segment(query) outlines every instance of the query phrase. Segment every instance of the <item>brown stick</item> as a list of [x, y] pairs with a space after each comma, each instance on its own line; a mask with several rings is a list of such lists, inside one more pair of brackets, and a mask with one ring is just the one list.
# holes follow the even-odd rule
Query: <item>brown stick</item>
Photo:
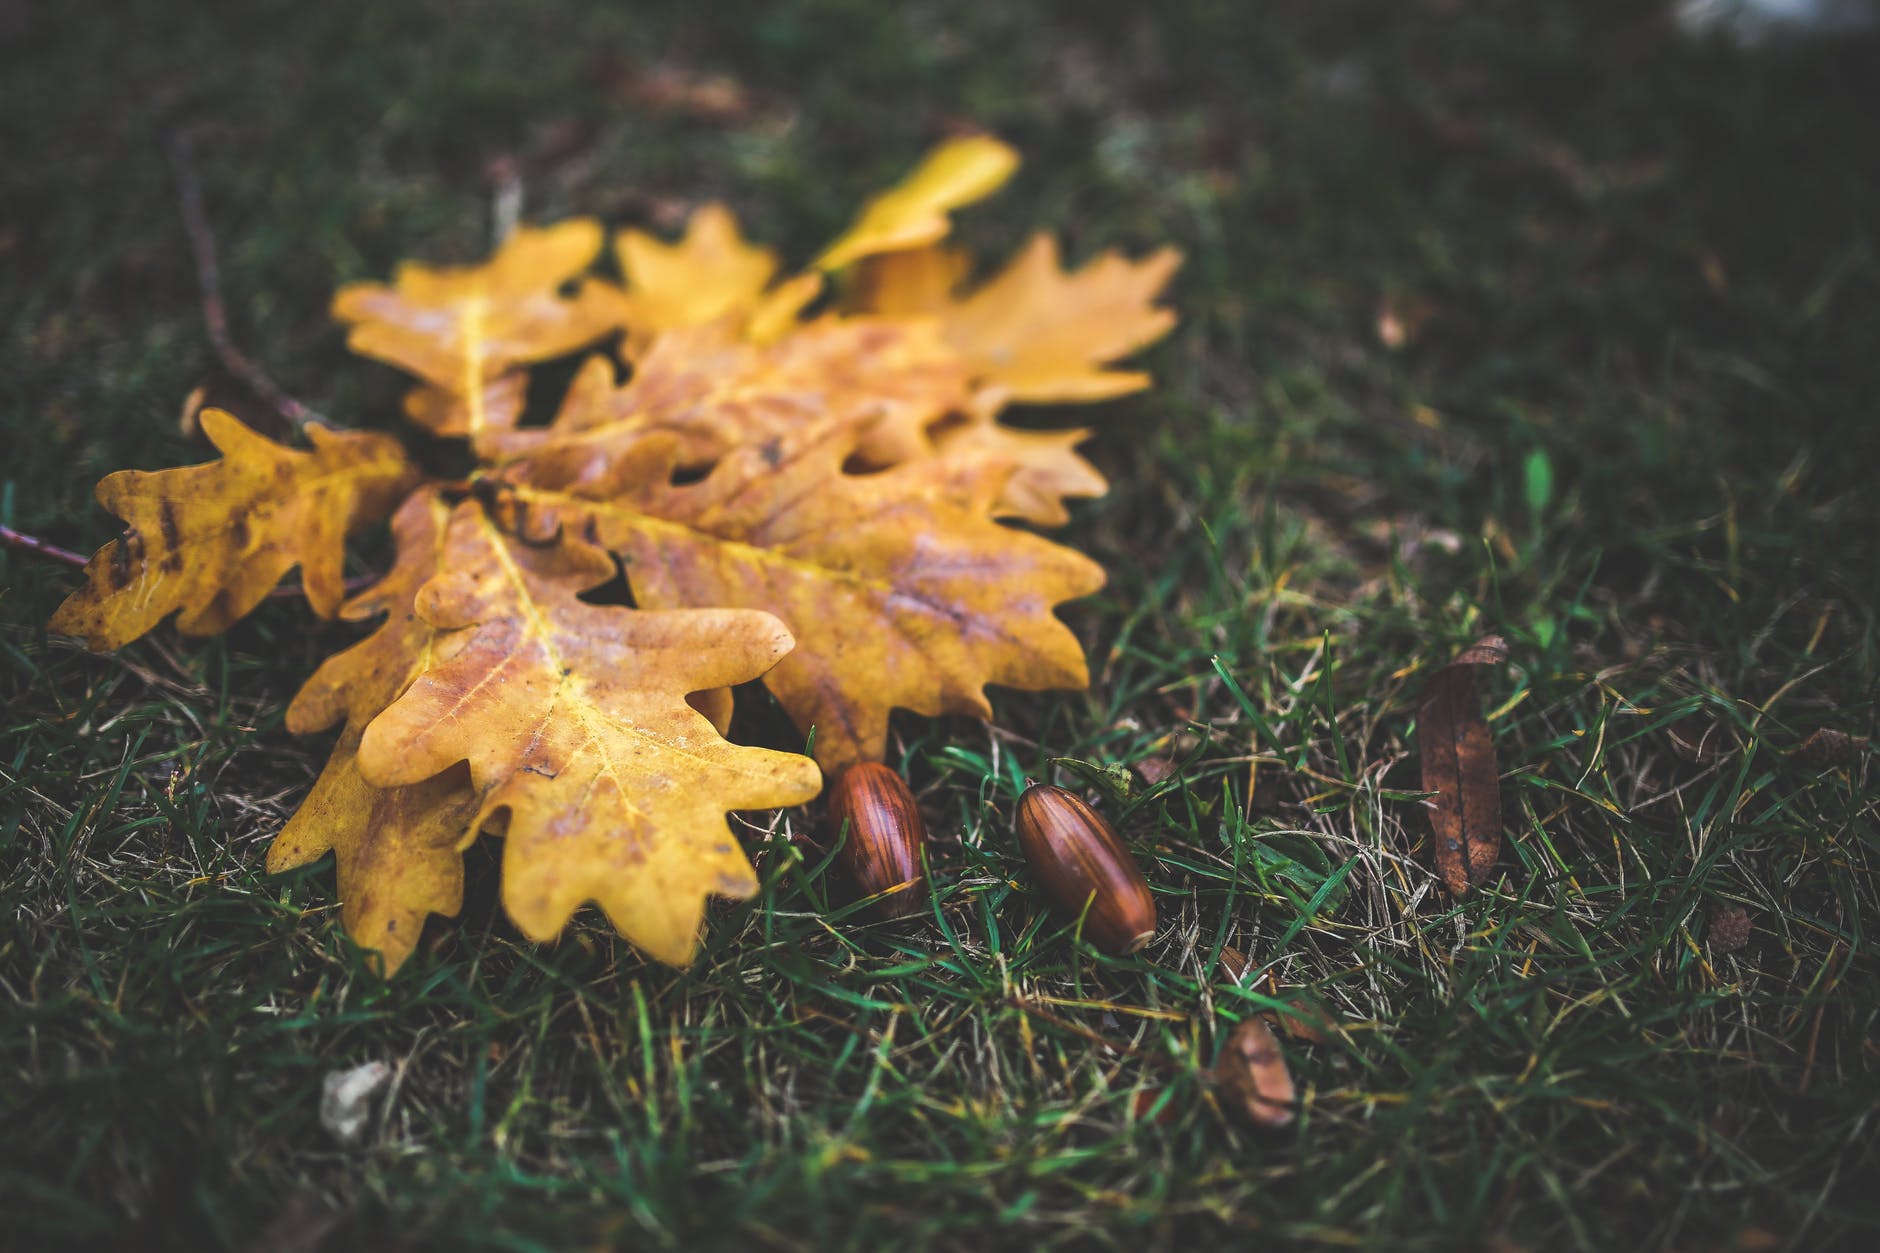
[[[35, 536], [0, 525], [0, 547], [73, 567], [84, 567], [90, 560], [81, 554], [52, 544]], [[369, 586], [382, 576], [375, 574], [362, 574], [347, 578], [343, 585], [348, 594]], [[301, 584], [287, 584], [272, 589], [268, 594], [271, 599], [297, 598], [306, 595]]]
[[193, 254], [206, 332], [222, 365], [297, 430], [310, 421], [326, 422], [322, 415], [283, 390], [232, 341], [221, 295], [220, 273], [214, 241], [204, 212], [200, 182], [191, 155], [192, 136], [187, 129], [174, 133], [167, 148], [178, 187], [179, 209]]
[[79, 553], [59, 547], [36, 537], [0, 524], [0, 547], [22, 552], [45, 559], [76, 567], [83, 567], [88, 559]]

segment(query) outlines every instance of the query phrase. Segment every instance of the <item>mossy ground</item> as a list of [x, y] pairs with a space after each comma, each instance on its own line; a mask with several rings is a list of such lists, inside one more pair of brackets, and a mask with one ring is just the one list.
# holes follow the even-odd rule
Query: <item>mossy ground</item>
[[[1181, 329], [1149, 355], [1156, 391], [1076, 414], [1117, 488], [1065, 532], [1113, 572], [1109, 590], [1069, 612], [1096, 670], [1089, 694], [1000, 698], [1001, 726], [908, 720], [895, 748], [937, 831], [938, 917], [918, 926], [863, 926], [813, 847], [814, 809], [751, 832], [767, 888], [755, 904], [720, 909], [693, 970], [650, 968], [591, 916], [553, 948], [522, 943], [500, 915], [488, 849], [473, 853], [469, 905], [388, 985], [340, 935], [329, 867], [268, 879], [261, 855], [325, 752], [282, 729], [285, 702], [319, 657], [353, 636], [275, 601], [224, 639], [186, 643], [167, 630], [103, 658], [42, 630], [72, 573], [0, 556], [0, 1211], [14, 1247], [1164, 1246], [1219, 1239], [1405, 1247], [1824, 1248], [1876, 1238], [1876, 830], [1869, 754], [1823, 769], [1786, 755], [1817, 727], [1870, 735], [1880, 672], [1873, 435], [1880, 388], [1880, 52], [1871, 41], [1741, 52], [1681, 40], [1652, 5], [1612, 2], [1065, 5], [267, 3], [4, 6], [0, 522], [88, 551], [113, 531], [89, 496], [103, 472], [199, 460], [176, 418], [192, 387], [259, 415], [209, 354], [164, 144], [191, 127], [236, 336], [290, 391], [355, 426], [394, 424], [398, 376], [347, 356], [324, 308], [332, 287], [412, 258], [470, 260], [489, 244], [493, 161], [513, 162], [530, 216], [663, 222], [693, 199], [729, 198], [754, 234], [803, 259], [948, 127], [987, 126], [1027, 152], [1015, 186], [963, 220], [963, 238], [996, 253], [1050, 224], [1073, 252], [1179, 243]], [[1173, 755], [1186, 767], [1120, 814], [1162, 901], [1163, 938], [1132, 960], [1100, 959], [1040, 913], [1009, 836], [1014, 789], [1064, 756], [1117, 765]], [[1414, 699], [1429, 668], [1489, 629], [1511, 639], [1515, 664], [1489, 683], [1510, 841], [1501, 876], [1458, 905], [1433, 884], [1416, 790]], [[1305, 1099], [1296, 1131], [1259, 1137], [1223, 1120], [1198, 1081], [1224, 1033], [1279, 988], [1306, 988], [1344, 1024], [1325, 1044], [1287, 1043]], [[318, 1124], [322, 1076], [376, 1058], [396, 1076], [363, 1148], [342, 1151]], [[732, 120], [649, 110], [622, 86], [653, 65], [731, 76], [752, 104]], [[1748, 945], [1722, 953], [1707, 920], [1736, 905], [1753, 915]], [[1713, 724], [1720, 751], [1693, 762], [1668, 729]], [[1250, 955], [1259, 981], [1237, 987], [1217, 958], [1224, 943]]]

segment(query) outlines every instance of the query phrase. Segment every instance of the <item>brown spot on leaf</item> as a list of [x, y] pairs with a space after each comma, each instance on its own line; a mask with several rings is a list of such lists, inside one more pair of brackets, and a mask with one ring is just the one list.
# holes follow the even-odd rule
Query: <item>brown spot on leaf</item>
[[114, 587], [121, 590], [129, 585], [143, 561], [144, 543], [141, 534], [134, 527], [126, 531], [113, 549], [109, 572]]

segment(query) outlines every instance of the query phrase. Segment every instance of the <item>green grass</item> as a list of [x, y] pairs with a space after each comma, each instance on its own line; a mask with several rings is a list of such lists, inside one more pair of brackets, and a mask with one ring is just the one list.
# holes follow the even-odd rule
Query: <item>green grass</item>
[[[35, 6], [5, 53], [0, 522], [88, 551], [114, 530], [88, 496], [101, 473], [198, 460], [174, 420], [191, 387], [259, 415], [208, 354], [162, 141], [191, 123], [237, 337], [289, 390], [354, 425], [393, 425], [398, 377], [346, 354], [323, 309], [332, 287], [408, 258], [469, 259], [488, 244], [491, 157], [520, 157], [528, 215], [643, 220], [668, 198], [729, 197], [755, 233], [803, 259], [946, 126], [968, 119], [1018, 142], [1029, 161], [1014, 188], [962, 222], [967, 240], [1000, 251], [1037, 223], [1061, 227], [1073, 252], [1180, 243], [1182, 329], [1149, 356], [1158, 390], [1069, 418], [1099, 425], [1094, 454], [1117, 485], [1065, 532], [1112, 571], [1109, 590], [1069, 611], [1096, 671], [1089, 694], [998, 698], [1001, 724], [905, 721], [895, 747], [936, 832], [937, 911], [920, 925], [865, 925], [815, 847], [817, 808], [755, 823], [761, 897], [715, 910], [702, 959], [684, 974], [647, 965], [591, 915], [552, 948], [523, 943], [494, 904], [494, 856], [473, 852], [468, 905], [387, 985], [341, 936], [328, 864], [270, 880], [261, 857], [326, 750], [282, 729], [284, 704], [320, 657], [353, 636], [274, 602], [223, 639], [190, 644], [166, 629], [113, 657], [43, 633], [71, 572], [0, 555], [0, 1212], [16, 1247], [375, 1247], [1180, 1245], [1194, 1239], [1444, 1248], [1857, 1248], [1876, 1238], [1876, 831], [1870, 754], [1824, 772], [1785, 755], [1816, 727], [1871, 735], [1880, 665], [1872, 436], [1880, 378], [1880, 188], [1871, 43], [1741, 54], [1677, 41], [1661, 18], [1624, 3], [1224, 5], [1147, 6], [718, 5], [698, 14], [566, 4], [123, 6], [81, 18]], [[1173, 756], [1183, 772], [1112, 807], [1159, 892], [1163, 936], [1135, 959], [1103, 959], [1042, 914], [1008, 830], [1015, 789], [1062, 756], [1115, 765]], [[1434, 883], [1416, 791], [1414, 704], [1428, 670], [1484, 630], [1509, 636], [1515, 664], [1488, 683], [1510, 837], [1501, 876], [1457, 904]], [[1200, 1081], [1222, 1038], [1277, 987], [1307, 990], [1343, 1024], [1325, 1044], [1286, 1043], [1304, 1098], [1296, 1131], [1257, 1136], [1220, 1116]], [[666, 60], [737, 77], [759, 112], [730, 127], [639, 110], [608, 91], [617, 66]], [[376, 1058], [397, 1073], [363, 1148], [341, 1150], [318, 1124], [322, 1076]], [[1716, 724], [1725, 749], [1702, 764], [1678, 755], [1667, 728], [1685, 717]], [[1754, 915], [1750, 944], [1728, 956], [1709, 944], [1707, 919], [1734, 904]], [[1423, 318], [1395, 352], [1374, 329], [1382, 302]], [[1259, 981], [1237, 986], [1218, 961], [1224, 943], [1250, 955]]]

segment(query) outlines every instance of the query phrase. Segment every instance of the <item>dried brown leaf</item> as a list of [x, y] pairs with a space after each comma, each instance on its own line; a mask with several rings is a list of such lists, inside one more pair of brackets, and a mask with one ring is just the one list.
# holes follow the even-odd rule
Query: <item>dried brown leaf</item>
[[1431, 677], [1418, 713], [1418, 737], [1424, 790], [1436, 794], [1430, 804], [1437, 868], [1452, 893], [1460, 895], [1487, 879], [1499, 857], [1502, 841], [1498, 766], [1489, 729], [1482, 712], [1474, 678], [1475, 667], [1505, 663], [1508, 655], [1507, 643], [1498, 636], [1485, 636]]
[[1709, 922], [1708, 939], [1713, 950], [1720, 954], [1734, 953], [1745, 947], [1752, 933], [1751, 918], [1747, 911], [1736, 905], [1713, 912]]
[[963, 299], [951, 296], [959, 269], [953, 255], [890, 254], [870, 261], [870, 275], [857, 291], [868, 312], [896, 311], [901, 317], [924, 313], [937, 319], [948, 342], [972, 365], [976, 381], [1015, 401], [1039, 403], [1088, 402], [1123, 395], [1149, 386], [1147, 373], [1106, 369], [1108, 364], [1162, 338], [1175, 325], [1173, 313], [1154, 304], [1182, 259], [1179, 251], [1166, 247], [1136, 262], [1110, 251], [1069, 272], [1062, 267], [1055, 239], [1039, 233], [1005, 269]]
[[1867, 737], [1857, 737], [1835, 729], [1819, 728], [1811, 733], [1789, 753], [1790, 759], [1807, 768], [1823, 771], [1837, 769], [1853, 763], [1868, 751], [1869, 741]]

